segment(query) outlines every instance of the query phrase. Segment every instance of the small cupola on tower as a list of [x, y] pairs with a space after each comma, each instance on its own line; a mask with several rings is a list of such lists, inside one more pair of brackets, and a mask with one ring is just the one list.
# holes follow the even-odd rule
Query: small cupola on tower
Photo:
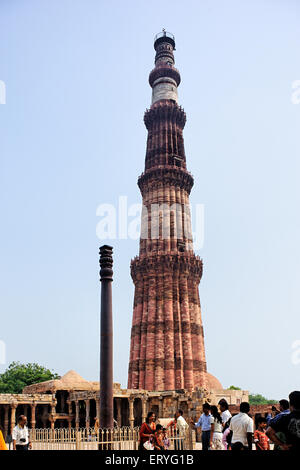
[[152, 105], [156, 102], [164, 99], [171, 100], [177, 103], [178, 101], [178, 97], [177, 88], [181, 80], [179, 72], [174, 66], [175, 63], [173, 51], [175, 50], [175, 39], [173, 34], [168, 32], [163, 29], [163, 31], [157, 34], [154, 39], [154, 48], [156, 52], [155, 61], [155, 67], [151, 72], [149, 76], [149, 82], [152, 89]]

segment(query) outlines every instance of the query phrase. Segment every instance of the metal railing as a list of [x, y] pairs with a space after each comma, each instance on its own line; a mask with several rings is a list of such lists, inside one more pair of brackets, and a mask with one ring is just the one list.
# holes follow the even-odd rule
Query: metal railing
[[154, 42], [158, 39], [162, 37], [168, 37], [175, 41], [175, 36], [171, 33], [167, 31], [164, 30], [156, 34], [154, 38]]
[[[79, 429], [72, 428], [50, 429], [38, 429], [30, 430], [30, 436], [33, 450], [139, 450], [139, 427], [132, 428], [130, 427], [117, 427], [112, 429], [79, 428]], [[179, 436], [170, 430], [169, 437], [170, 445], [169, 450], [178, 450], [191, 449], [194, 447], [195, 435], [193, 439], [192, 431], [185, 436]]]

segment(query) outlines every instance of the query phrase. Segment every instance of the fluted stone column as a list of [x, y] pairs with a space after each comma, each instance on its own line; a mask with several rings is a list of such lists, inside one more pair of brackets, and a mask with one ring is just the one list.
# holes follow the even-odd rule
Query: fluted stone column
[[163, 398], [161, 395], [159, 398], [159, 416], [157, 417], [161, 418], [165, 417], [163, 415]]
[[155, 336], [155, 327], [156, 305], [156, 282], [154, 273], [149, 273], [149, 293], [147, 311], [148, 311], [147, 330], [147, 336], [146, 359], [145, 382], [145, 388], [150, 389], [153, 387], [155, 374], [155, 351], [156, 347]]
[[129, 417], [130, 427], [133, 428], [134, 426], [134, 399], [133, 397], [129, 397], [128, 399], [129, 405]]
[[57, 404], [56, 400], [52, 402], [51, 407], [50, 421], [50, 425], [51, 429], [54, 429], [55, 425], [56, 417], [56, 404]]
[[90, 400], [88, 399], [86, 400], [85, 400], [86, 416], [86, 428], [88, 429], [90, 426]]
[[4, 416], [4, 426], [5, 438], [8, 434], [8, 430], [9, 432], [8, 428], [9, 420], [9, 405], [5, 405], [4, 411], [5, 409]]
[[164, 307], [163, 290], [164, 282], [163, 275], [157, 272], [156, 281], [156, 310], [155, 325], [153, 326], [155, 333], [155, 345], [154, 349], [155, 365], [155, 376], [154, 389], [159, 390], [163, 390], [165, 387], [165, 330]]
[[172, 273], [170, 272], [164, 276], [164, 313], [165, 335], [165, 368], [164, 366], [165, 374], [165, 390], [175, 390], [175, 361], [174, 338], [175, 334], [174, 330], [173, 307], [173, 280]]
[[117, 408], [117, 422], [119, 427], [121, 427], [122, 423], [122, 417], [121, 410], [122, 400], [121, 398], [117, 398], [116, 400]]
[[147, 413], [147, 397], [143, 396], [142, 399], [142, 422], [144, 423], [146, 421]]
[[31, 405], [31, 428], [34, 429], [35, 429], [36, 423], [36, 404], [34, 401]]
[[23, 406], [24, 411], [24, 415], [27, 419], [28, 421], [28, 406], [29, 405], [25, 404]]
[[16, 424], [16, 415], [17, 403], [12, 402], [10, 406], [11, 406], [11, 419], [10, 430], [10, 434], [12, 434], [12, 431]]
[[79, 400], [76, 400], [75, 403], [75, 414], [76, 412], [75, 419], [75, 425], [76, 429], [78, 429], [80, 424], [80, 413], [79, 415], [80, 411]]
[[72, 402], [69, 398], [67, 401], [68, 409], [68, 424], [69, 430], [72, 426]]

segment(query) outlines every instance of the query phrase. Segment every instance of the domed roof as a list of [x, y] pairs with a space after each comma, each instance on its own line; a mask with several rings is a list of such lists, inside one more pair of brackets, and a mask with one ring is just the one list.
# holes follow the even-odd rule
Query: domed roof
[[45, 393], [50, 392], [54, 393], [59, 390], [71, 390], [78, 391], [95, 390], [99, 389], [99, 383], [97, 387], [96, 383], [90, 382], [82, 378], [78, 373], [73, 370], [71, 370], [68, 372], [59, 379], [54, 379], [27, 386], [23, 389], [23, 393]]
[[223, 387], [219, 380], [214, 376], [211, 374], [207, 372], [206, 377], [207, 375], [207, 379], [208, 389], [211, 390], [218, 390], [223, 389]]

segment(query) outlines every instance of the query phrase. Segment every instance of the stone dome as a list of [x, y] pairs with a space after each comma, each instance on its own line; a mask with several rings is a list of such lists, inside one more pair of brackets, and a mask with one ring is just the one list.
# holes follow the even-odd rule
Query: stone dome
[[223, 389], [223, 387], [219, 380], [213, 375], [207, 372], [206, 377], [207, 375], [207, 379], [208, 389], [211, 390], [218, 390]]

